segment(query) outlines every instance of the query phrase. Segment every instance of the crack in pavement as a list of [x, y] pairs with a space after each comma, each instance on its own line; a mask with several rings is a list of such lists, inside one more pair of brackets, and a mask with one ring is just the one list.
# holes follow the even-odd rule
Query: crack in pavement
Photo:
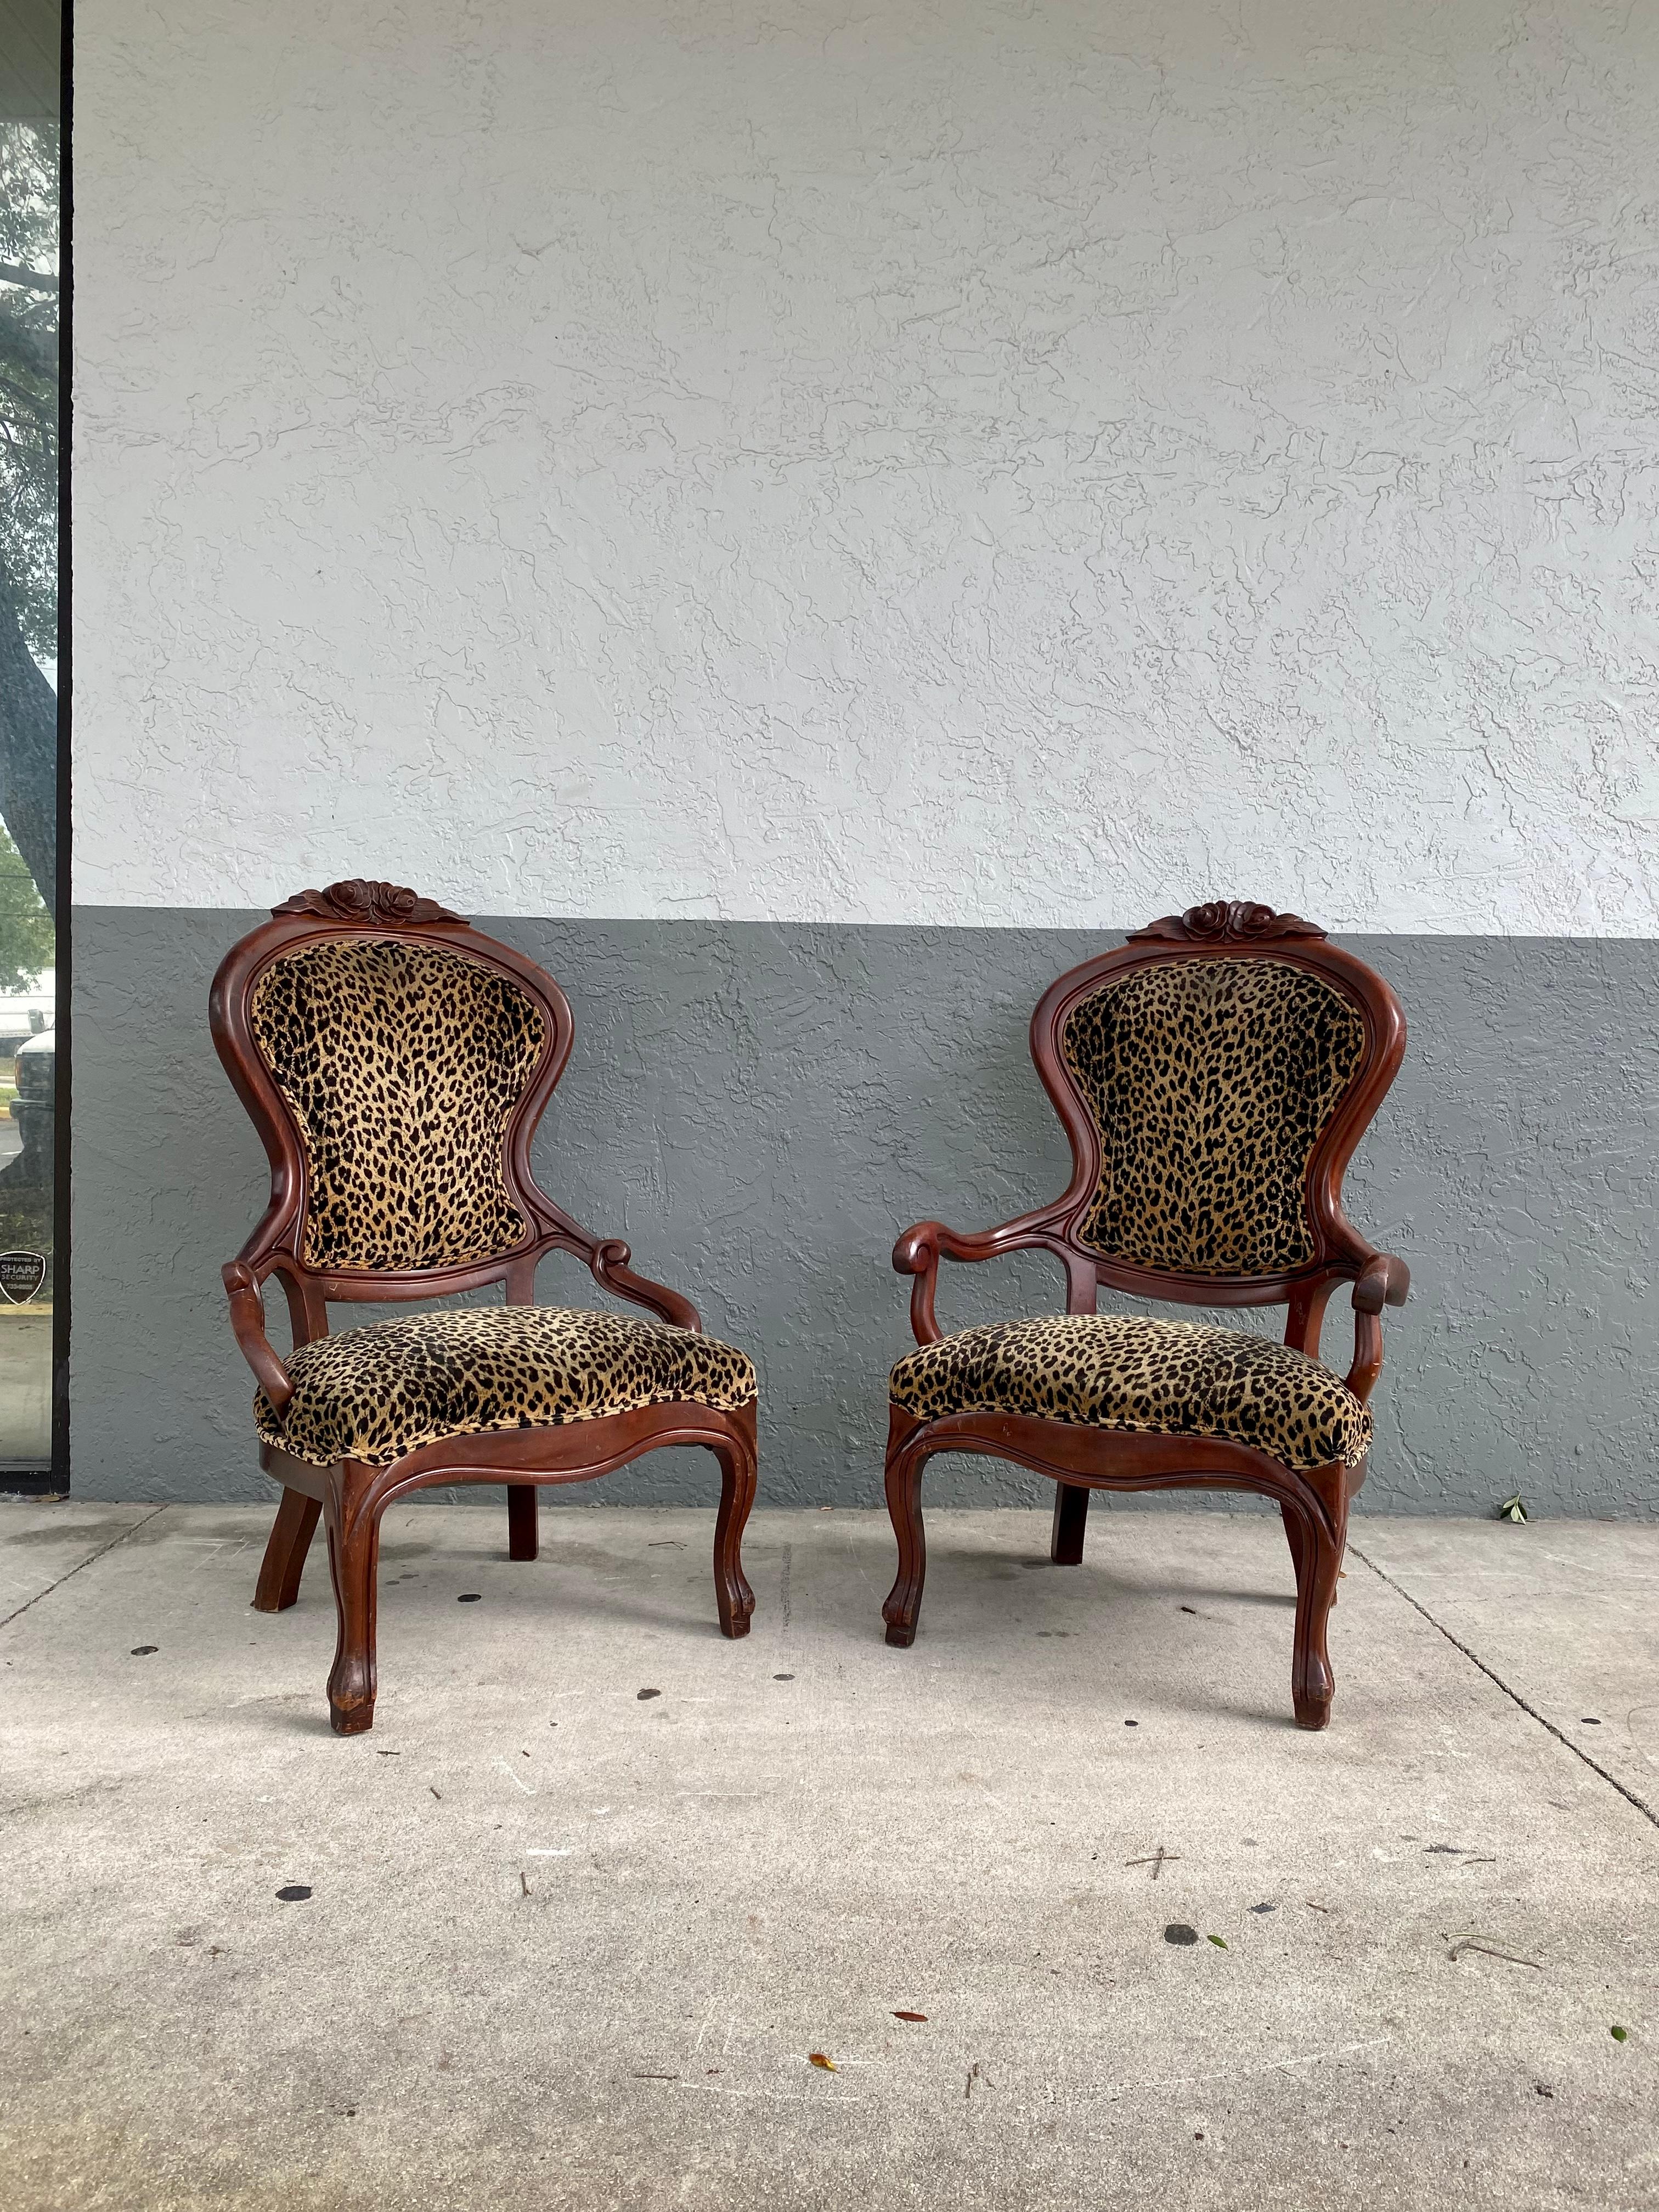
[[1525, 1698], [1405, 1589], [1350, 1540], [1346, 1550], [1358, 1559], [1407, 1602], [1516, 1705], [1613, 1788], [1655, 1826], [1659, 1828], [1659, 1813], [1589, 1754]]
[[158, 1505], [98, 1550], [68, 1570], [51, 1583], [0, 1620], [0, 1629], [8, 1625], [73, 1577], [126, 1540], [167, 1508], [165, 1504]]

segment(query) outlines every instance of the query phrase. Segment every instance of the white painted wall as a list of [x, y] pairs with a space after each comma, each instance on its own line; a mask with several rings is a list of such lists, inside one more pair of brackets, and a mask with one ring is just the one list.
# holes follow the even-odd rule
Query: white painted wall
[[1217, 890], [1260, 896], [1349, 928], [1659, 934], [1659, 9], [1618, 0], [81, 0], [76, 141], [76, 896], [86, 902], [252, 905], [343, 873], [386, 873], [483, 912], [1084, 924], [1129, 922]]

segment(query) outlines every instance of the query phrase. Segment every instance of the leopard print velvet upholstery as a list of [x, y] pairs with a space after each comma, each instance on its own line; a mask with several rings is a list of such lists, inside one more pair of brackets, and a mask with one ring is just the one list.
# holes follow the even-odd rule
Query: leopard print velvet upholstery
[[307, 1168], [307, 1205], [301, 1258], [319, 1269], [386, 1271], [434, 1267], [493, 1259], [524, 1242], [528, 1224], [508, 1195], [503, 1170], [506, 1123], [529, 1083], [548, 1040], [544, 1015], [510, 978], [444, 945], [392, 938], [334, 938], [276, 958], [257, 980], [250, 1005], [253, 1036], [298, 1124]]
[[262, 1389], [253, 1401], [260, 1438], [307, 1462], [325, 1467], [344, 1456], [382, 1467], [424, 1444], [448, 1437], [559, 1426], [650, 1406], [688, 1402], [735, 1412], [757, 1398], [756, 1370], [746, 1355], [715, 1340], [649, 1318], [548, 1307], [489, 1307], [430, 1311], [326, 1336], [295, 1350], [287, 1364], [295, 1390], [279, 1420]]
[[1102, 1134], [1101, 1182], [1076, 1232], [1079, 1243], [1102, 1255], [1147, 1268], [1241, 1278], [1292, 1270], [1314, 1254], [1304, 1188], [1309, 1160], [1362, 1060], [1366, 1034], [1361, 1010], [1326, 978], [1281, 960], [1231, 957], [1151, 963], [1104, 985], [1074, 1007], [1063, 1027], [1062, 1053]]
[[892, 1369], [889, 1391], [893, 1402], [921, 1419], [971, 1411], [1030, 1414], [1073, 1425], [1142, 1433], [1223, 1438], [1247, 1445], [1294, 1469], [1305, 1470], [1338, 1461], [1352, 1467], [1365, 1455], [1372, 1431], [1370, 1412], [1328, 1368], [1270, 1339], [1212, 1326], [1121, 1315], [1066, 1316], [1024, 1319], [971, 1328], [906, 1354]]

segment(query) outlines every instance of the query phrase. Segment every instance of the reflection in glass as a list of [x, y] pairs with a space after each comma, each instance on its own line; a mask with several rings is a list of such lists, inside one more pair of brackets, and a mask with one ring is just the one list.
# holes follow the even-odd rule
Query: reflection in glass
[[52, 1455], [55, 1036], [55, 937], [57, 877], [59, 331], [58, 10], [37, 0], [11, 0], [0, 73], [0, 1486], [49, 1469]]

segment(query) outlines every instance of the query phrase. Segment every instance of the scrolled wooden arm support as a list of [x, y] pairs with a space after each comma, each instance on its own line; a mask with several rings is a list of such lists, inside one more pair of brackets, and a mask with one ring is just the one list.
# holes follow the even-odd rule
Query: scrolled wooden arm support
[[671, 1325], [701, 1334], [701, 1319], [694, 1304], [678, 1293], [632, 1272], [630, 1247], [622, 1239], [611, 1238], [596, 1242], [585, 1257], [597, 1283], [618, 1296], [648, 1309]]
[[[933, 1313], [938, 1270], [942, 1250], [961, 1243], [944, 1224], [933, 1220], [912, 1225], [900, 1235], [893, 1249], [892, 1265], [896, 1273], [914, 1277], [910, 1302], [910, 1319], [914, 1334], [919, 1345], [938, 1341], [942, 1334]], [[958, 1249], [951, 1255], [959, 1258], [965, 1255]]]
[[942, 1258], [958, 1262], [976, 1262], [1021, 1249], [1049, 1249], [1064, 1261], [1067, 1271], [1070, 1310], [1075, 1312], [1094, 1311], [1095, 1284], [1093, 1272], [1063, 1240], [1054, 1217], [1048, 1212], [1019, 1218], [984, 1232], [963, 1235], [933, 1219], [915, 1224], [898, 1237], [891, 1258], [896, 1273], [914, 1276], [910, 1303], [911, 1325], [918, 1344], [938, 1342], [943, 1336], [934, 1310], [939, 1266]]
[[672, 1326], [701, 1334], [701, 1319], [692, 1301], [631, 1269], [631, 1249], [623, 1238], [598, 1237], [558, 1206], [526, 1174], [526, 1191], [543, 1240], [526, 1257], [514, 1262], [509, 1275], [509, 1301], [526, 1304], [534, 1303], [533, 1283], [536, 1267], [547, 1250], [556, 1248], [573, 1254], [588, 1267], [598, 1285], [617, 1297], [646, 1308]]
[[227, 1263], [221, 1272], [229, 1301], [231, 1322], [236, 1342], [279, 1419], [295, 1389], [283, 1364], [266, 1335], [263, 1298], [258, 1278], [251, 1267], [240, 1261]]
[[1346, 1379], [1346, 1387], [1363, 1402], [1367, 1402], [1383, 1364], [1383, 1345], [1381, 1316], [1384, 1305], [1401, 1306], [1407, 1301], [1410, 1285], [1409, 1269], [1405, 1262], [1396, 1255], [1374, 1253], [1367, 1258], [1353, 1286], [1352, 1299], [1355, 1317], [1355, 1352], [1353, 1364]]
[[1353, 1288], [1352, 1304], [1356, 1313], [1380, 1314], [1384, 1305], [1400, 1306], [1406, 1303], [1409, 1292], [1410, 1275], [1407, 1263], [1396, 1255], [1375, 1252], [1367, 1259]]

